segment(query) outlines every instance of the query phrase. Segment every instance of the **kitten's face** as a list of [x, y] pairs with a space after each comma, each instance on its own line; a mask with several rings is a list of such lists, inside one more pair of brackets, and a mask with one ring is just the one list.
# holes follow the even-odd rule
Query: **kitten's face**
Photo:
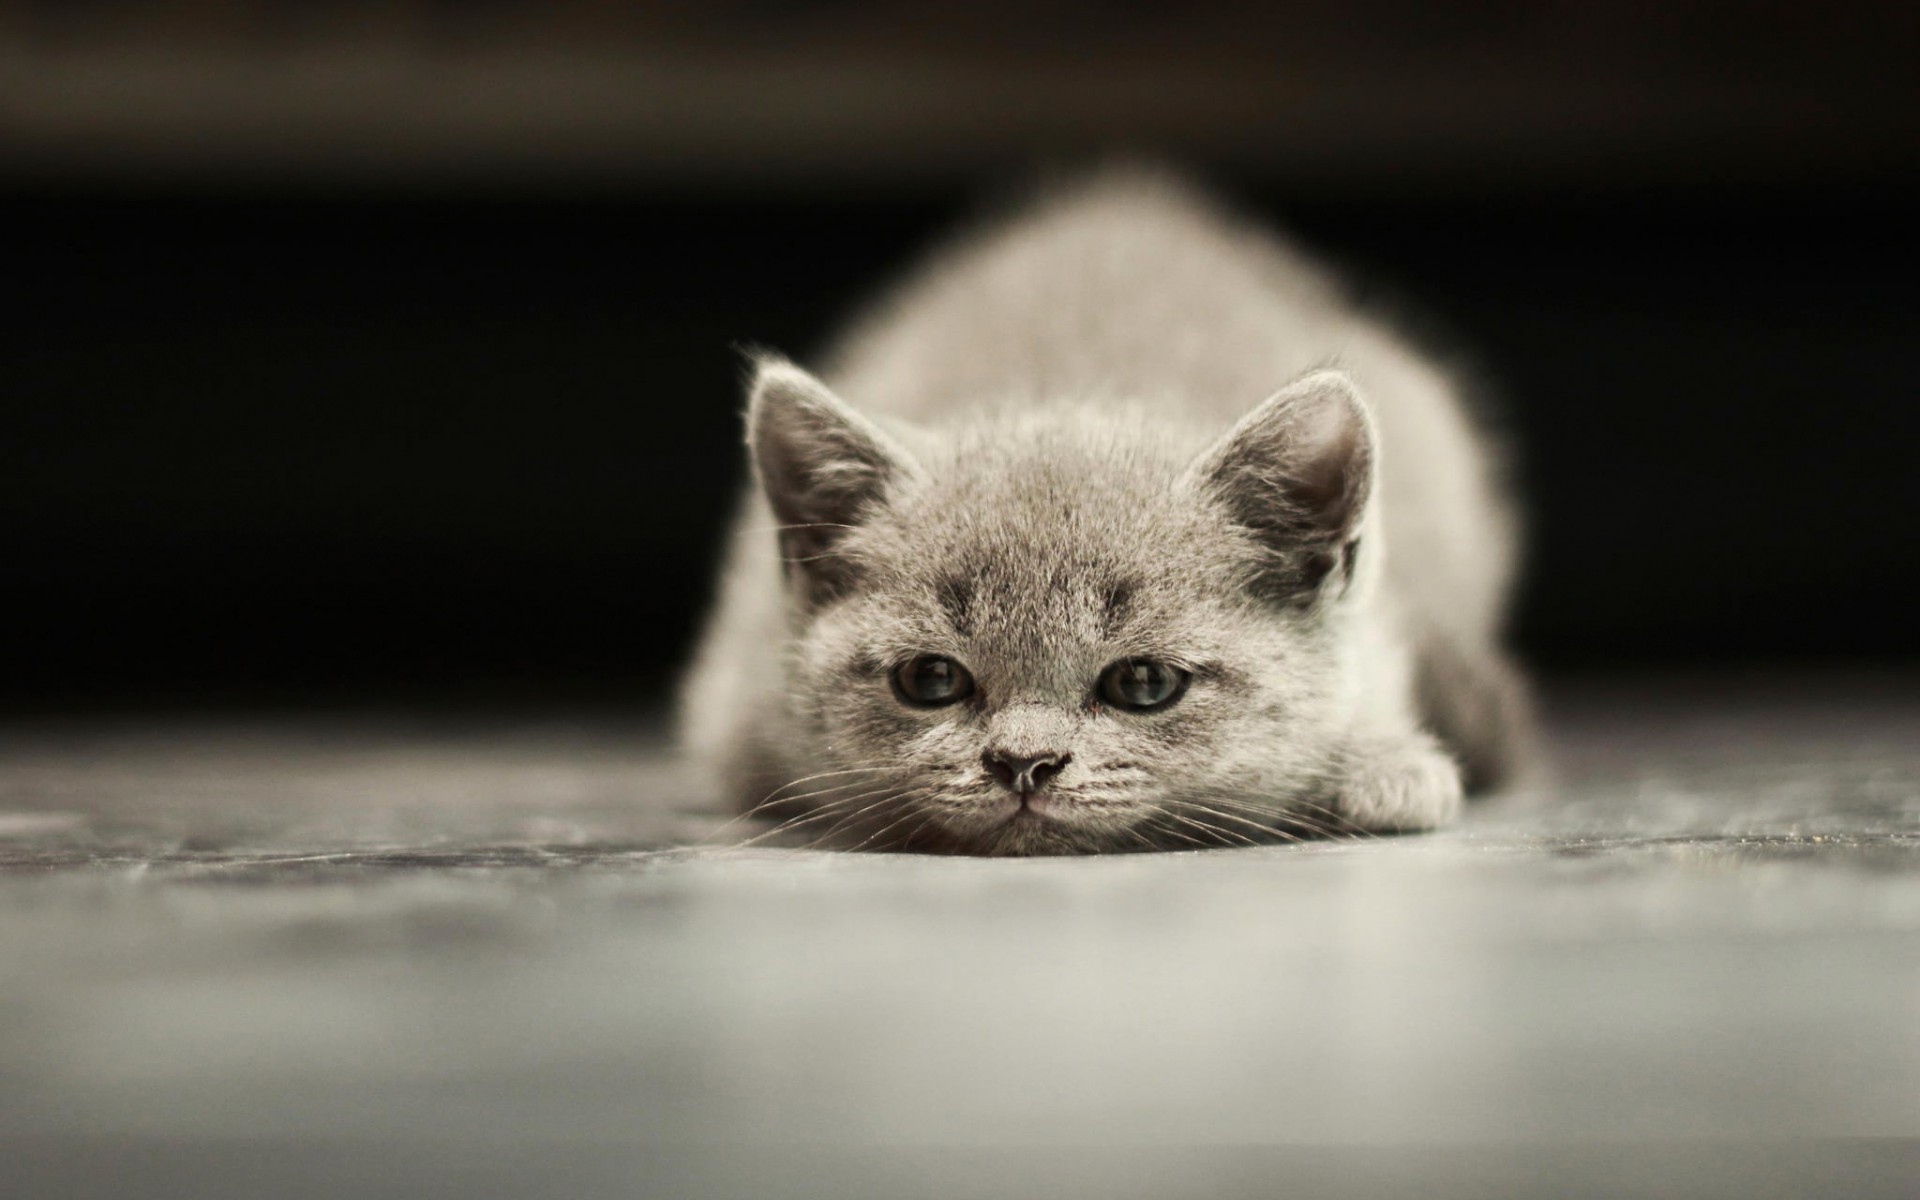
[[[790, 697], [812, 742], [799, 757], [818, 778], [796, 782], [789, 794], [813, 807], [812, 829], [830, 843], [996, 854], [1068, 853], [1269, 842], [1313, 821], [1286, 818], [1286, 801], [1312, 799], [1328, 771], [1338, 705], [1331, 693], [1336, 642], [1323, 606], [1277, 601], [1257, 586], [1272, 570], [1273, 555], [1191, 467], [1195, 449], [1108, 417], [1003, 422], [953, 443], [913, 446], [911, 467], [896, 470], [824, 539], [789, 538], [799, 616], [788, 669]], [[788, 524], [822, 526], [815, 513], [787, 511]]]

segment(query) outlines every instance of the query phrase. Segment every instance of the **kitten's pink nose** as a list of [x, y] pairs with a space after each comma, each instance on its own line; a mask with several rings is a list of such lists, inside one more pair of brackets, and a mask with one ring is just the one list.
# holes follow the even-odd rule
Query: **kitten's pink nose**
[[1071, 758], [1069, 753], [1053, 753], [1034, 756], [1019, 756], [996, 750], [989, 750], [983, 756], [983, 761], [988, 772], [1005, 787], [1023, 796], [1036, 791], [1061, 771]]

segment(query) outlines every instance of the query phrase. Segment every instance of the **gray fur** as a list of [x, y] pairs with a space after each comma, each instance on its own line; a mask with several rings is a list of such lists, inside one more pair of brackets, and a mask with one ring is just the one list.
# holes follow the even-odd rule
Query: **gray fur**
[[[747, 422], [758, 482], [735, 527], [717, 609], [683, 693], [683, 744], [719, 792], [831, 844], [1001, 854], [1099, 851], [1267, 841], [1314, 829], [1421, 830], [1452, 817], [1468, 781], [1493, 785], [1520, 765], [1528, 736], [1526, 690], [1498, 643], [1515, 557], [1515, 523], [1488, 447], [1469, 422], [1448, 373], [1346, 302], [1330, 278], [1281, 241], [1246, 226], [1176, 179], [1142, 172], [1109, 172], [947, 250], [854, 328], [819, 379], [774, 356], [758, 361]], [[1132, 713], [1101, 704], [1093, 683], [1110, 662], [1155, 657], [1193, 672], [1185, 697], [1160, 712]], [[888, 682], [896, 665], [923, 653], [950, 656], [970, 669], [980, 690], [969, 702], [932, 710], [901, 704]], [[983, 750], [1071, 754], [1070, 762], [1026, 806], [983, 767]]]

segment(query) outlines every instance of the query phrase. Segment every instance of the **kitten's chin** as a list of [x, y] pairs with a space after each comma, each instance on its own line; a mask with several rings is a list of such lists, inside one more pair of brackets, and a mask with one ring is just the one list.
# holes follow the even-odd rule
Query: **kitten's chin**
[[981, 811], [944, 820], [943, 831], [949, 841], [949, 852], [968, 855], [1007, 857], [1093, 854], [1128, 849], [1126, 826], [1117, 826], [1109, 819], [1095, 825], [1078, 816], [1071, 807], [1054, 801], [1037, 805], [1006, 804], [997, 811]]

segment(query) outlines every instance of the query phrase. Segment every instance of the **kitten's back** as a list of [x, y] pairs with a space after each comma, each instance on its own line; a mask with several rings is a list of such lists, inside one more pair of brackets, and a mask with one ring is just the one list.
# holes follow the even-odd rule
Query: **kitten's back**
[[1037, 203], [950, 245], [865, 317], [832, 357], [829, 373], [849, 400], [870, 410], [925, 422], [986, 404], [1055, 404], [1112, 398], [1146, 402], [1222, 424], [1280, 385], [1325, 360], [1341, 337], [1335, 319], [1342, 309], [1327, 277], [1264, 233], [1242, 229], [1198, 191], [1170, 174], [1132, 168], [1110, 171], [1042, 196]]

